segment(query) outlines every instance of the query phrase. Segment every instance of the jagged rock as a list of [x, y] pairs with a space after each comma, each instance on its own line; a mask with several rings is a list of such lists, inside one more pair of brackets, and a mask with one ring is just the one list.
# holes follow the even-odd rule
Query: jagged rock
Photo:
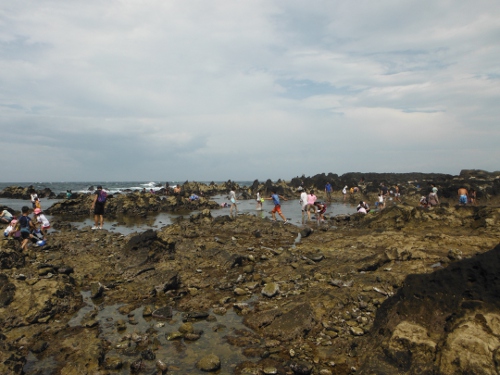
[[13, 301], [15, 294], [16, 290], [16, 286], [13, 283], [9, 282], [9, 280], [7, 276], [3, 274], [0, 274], [0, 307], [3, 307], [8, 305]]
[[104, 291], [104, 288], [102, 284], [98, 282], [94, 282], [90, 284], [91, 298], [97, 298], [101, 297]]
[[387, 352], [390, 357], [403, 368], [407, 368], [411, 367], [416, 368], [426, 365], [434, 360], [436, 352], [436, 342], [430, 339], [427, 329], [419, 325], [407, 321], [403, 321], [397, 326], [392, 335], [388, 345]]
[[[20, 268], [25, 265], [25, 259], [24, 255], [20, 252], [14, 249], [7, 249], [3, 248], [5, 249], [0, 250], [0, 269], [5, 269]], [[7, 241], [13, 244], [13, 239], [12, 241]]]

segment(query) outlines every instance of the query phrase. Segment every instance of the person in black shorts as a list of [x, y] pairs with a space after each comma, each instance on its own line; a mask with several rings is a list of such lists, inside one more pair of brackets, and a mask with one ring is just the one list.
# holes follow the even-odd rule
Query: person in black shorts
[[94, 213], [94, 225], [92, 228], [93, 230], [98, 229], [103, 229], [104, 219], [105, 203], [107, 194], [102, 190], [102, 186], [99, 185], [94, 193], [95, 195], [92, 205], [91, 209]]
[[35, 227], [29, 216], [29, 207], [27, 206], [23, 206], [21, 212], [22, 210], [22, 215], [19, 220], [20, 231], [22, 240], [21, 245], [21, 249], [22, 251], [27, 249], [27, 244], [28, 246], [29, 239], [31, 236], [31, 230], [36, 228]]

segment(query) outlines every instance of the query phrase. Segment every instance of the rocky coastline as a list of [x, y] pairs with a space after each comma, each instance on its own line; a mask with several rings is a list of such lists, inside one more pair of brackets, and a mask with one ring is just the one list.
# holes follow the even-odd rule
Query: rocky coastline
[[[56, 224], [44, 248], [30, 247], [27, 253], [20, 253], [14, 240], [0, 240], [0, 373], [10, 374], [242, 374], [496, 374], [500, 372], [500, 284], [497, 271], [500, 266], [500, 172], [468, 170], [457, 176], [441, 174], [326, 174], [283, 181], [254, 182], [250, 187], [237, 187], [241, 199], [253, 199], [258, 189], [267, 194], [274, 188], [284, 196], [297, 198], [299, 187], [317, 190], [321, 199], [327, 180], [334, 186], [333, 200], [342, 201], [342, 186], [359, 186], [359, 191], [348, 199], [374, 201], [381, 182], [390, 187], [399, 184], [404, 201], [373, 213], [330, 217], [325, 225], [285, 225], [251, 215], [213, 217], [210, 211], [220, 208], [210, 197], [227, 193], [232, 183], [216, 184], [185, 183], [178, 194], [132, 192], [110, 196], [107, 214], [139, 216], [156, 212], [197, 211], [169, 226], [126, 236], [104, 230], [77, 229], [69, 225]], [[53, 215], [88, 216], [91, 196], [83, 194], [67, 200], [47, 190], [38, 194], [60, 200], [45, 211]], [[418, 207], [419, 196], [428, 194], [431, 182], [439, 188], [441, 205], [431, 210]], [[458, 206], [456, 191], [460, 186], [477, 190], [478, 205]], [[29, 187], [11, 187], [0, 192], [0, 197], [29, 199]], [[228, 329], [228, 317], [233, 314], [242, 320], [238, 329]], [[238, 360], [220, 349], [224, 344], [241, 354]], [[197, 202], [188, 201], [191, 193], [203, 194]]]

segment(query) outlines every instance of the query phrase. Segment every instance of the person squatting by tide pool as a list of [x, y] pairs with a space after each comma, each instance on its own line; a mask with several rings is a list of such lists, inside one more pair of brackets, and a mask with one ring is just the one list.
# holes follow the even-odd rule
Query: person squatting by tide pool
[[[44, 221], [38, 220], [34, 220], [29, 217], [29, 212], [30, 210], [28, 206], [23, 206], [21, 210], [22, 215], [19, 219], [13, 218], [7, 227], [4, 232], [4, 237], [19, 241], [21, 251], [27, 250], [30, 240], [40, 246], [44, 246], [46, 243], [41, 230], [37, 228], [37, 224], [43, 225], [46, 233], [46, 229], [50, 228], [50, 224], [47, 219], [43, 215]], [[41, 216], [41, 209], [37, 214]]]

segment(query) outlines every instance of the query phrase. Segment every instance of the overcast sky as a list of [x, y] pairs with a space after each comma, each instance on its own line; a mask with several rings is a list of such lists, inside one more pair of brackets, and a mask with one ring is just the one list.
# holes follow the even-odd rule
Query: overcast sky
[[139, 0], [133, 1], [97, 0], [3, 0], [0, 9], [0, 125], [1, 168], [0, 181], [141, 181], [290, 179], [303, 174], [361, 172], [436, 172], [458, 174], [461, 169], [500, 170], [500, 0], [337, 1], [248, 0]]

